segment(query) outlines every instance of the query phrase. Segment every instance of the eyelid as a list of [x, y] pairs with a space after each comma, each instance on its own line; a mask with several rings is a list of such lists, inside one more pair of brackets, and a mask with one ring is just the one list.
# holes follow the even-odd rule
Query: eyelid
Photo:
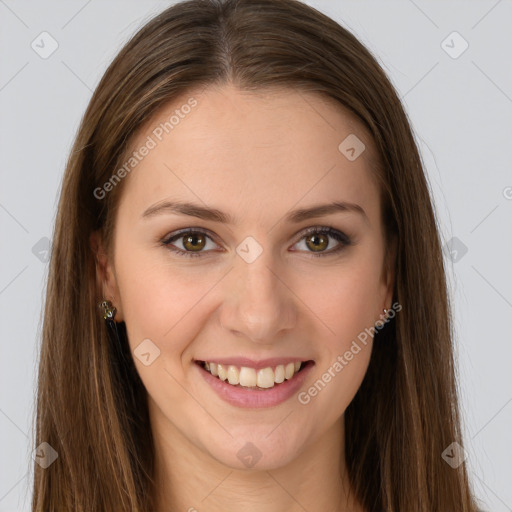
[[216, 236], [209, 230], [205, 228], [189, 227], [191, 228], [184, 228], [166, 235], [162, 240], [164, 243], [168, 243], [170, 241], [186, 234], [205, 234], [211, 239], [215, 241]]
[[341, 242], [347, 245], [351, 244], [351, 238], [344, 232], [330, 226], [316, 225], [317, 226], [312, 226], [300, 231], [297, 236], [297, 241], [296, 243], [306, 236], [310, 234], [317, 233], [326, 234], [332, 237], [336, 238], [336, 236], [342, 239]]

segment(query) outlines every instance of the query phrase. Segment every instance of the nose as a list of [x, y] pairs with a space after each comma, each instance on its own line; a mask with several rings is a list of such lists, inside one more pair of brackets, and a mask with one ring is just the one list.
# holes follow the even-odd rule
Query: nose
[[272, 263], [271, 251], [265, 251], [253, 262], [249, 263], [237, 255], [234, 263], [235, 267], [228, 275], [224, 283], [224, 298], [220, 315], [220, 321], [223, 328], [240, 337], [245, 337], [254, 342], [264, 344], [274, 344], [278, 337], [295, 326], [297, 315], [296, 303], [297, 297], [288, 283], [282, 268]]

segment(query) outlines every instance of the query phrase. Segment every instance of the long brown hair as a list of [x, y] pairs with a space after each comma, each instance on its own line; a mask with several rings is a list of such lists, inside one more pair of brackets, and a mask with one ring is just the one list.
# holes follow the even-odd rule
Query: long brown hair
[[331, 97], [360, 119], [371, 133], [380, 160], [379, 174], [387, 234], [397, 237], [394, 299], [403, 309], [378, 335], [364, 382], [346, 411], [346, 454], [349, 473], [356, 495], [368, 511], [471, 512], [476, 510], [464, 464], [452, 469], [440, 455], [453, 441], [462, 445], [452, 344], [452, 328], [441, 247], [427, 181], [406, 114], [390, 82], [372, 55], [354, 36], [330, 18], [296, 0], [193, 0], [176, 4], [152, 19], [127, 43], [109, 67], [95, 91], [80, 126], [64, 176], [52, 244], [40, 358], [34, 446], [46, 441], [58, 452], [58, 459], [45, 470], [35, 463], [32, 511], [69, 510], [80, 512], [126, 510], [146, 512], [154, 509], [153, 448], [145, 389], [133, 363], [123, 322], [119, 324], [121, 344], [114, 342], [96, 306], [102, 295], [96, 280], [95, 257], [90, 245], [90, 233], [100, 229], [105, 245], [110, 248], [115, 211], [123, 186], [123, 181], [101, 200], [93, 192], [111, 178], [130, 146], [135, 134], [163, 105], [194, 88], [231, 81], [242, 90], [281, 86]]

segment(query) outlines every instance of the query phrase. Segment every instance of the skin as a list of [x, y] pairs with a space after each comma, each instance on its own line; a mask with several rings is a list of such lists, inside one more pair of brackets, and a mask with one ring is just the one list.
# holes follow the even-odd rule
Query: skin
[[[125, 321], [132, 351], [147, 338], [160, 349], [160, 355], [148, 366], [133, 358], [147, 391], [156, 454], [157, 510], [229, 512], [242, 509], [246, 511], [362, 511], [349, 486], [344, 459], [344, 412], [361, 384], [369, 362], [372, 340], [305, 406], [295, 396], [275, 407], [245, 410], [225, 403], [198, 374], [194, 360], [215, 360], [215, 356], [244, 356], [254, 359], [284, 356], [315, 360], [315, 365], [301, 391], [308, 390], [349, 347], [359, 334], [382, 318], [383, 308], [391, 308], [394, 277], [385, 262], [393, 251], [385, 243], [378, 189], [370, 168], [376, 163], [372, 141], [360, 123], [336, 103], [313, 93], [299, 93], [284, 88], [244, 93], [231, 84], [190, 92], [164, 108], [142, 128], [132, 147], [139, 148], [156, 127], [192, 96], [199, 103], [126, 177], [115, 224], [113, 254], [107, 257], [98, 232], [90, 238], [100, 264], [98, 270], [104, 293], [117, 307], [116, 321]], [[217, 208], [235, 217], [232, 225], [167, 212], [142, 219], [144, 210], [164, 200], [181, 200]], [[192, 227], [209, 231], [201, 257], [186, 258], [173, 253], [161, 242], [179, 230]], [[348, 235], [352, 242], [337, 253], [314, 258], [314, 244], [302, 232], [312, 226], [331, 227]], [[282, 220], [291, 210], [336, 201], [360, 204], [367, 216], [350, 210], [293, 223]], [[350, 162], [337, 147], [350, 134], [355, 134], [367, 147], [358, 159]], [[248, 235], [257, 240], [264, 252], [249, 264], [235, 250]], [[248, 469], [236, 454], [249, 441], [262, 453], [257, 465]], [[186, 238], [175, 238], [173, 246], [187, 251]], [[336, 239], [329, 237], [324, 253], [341, 245]]]

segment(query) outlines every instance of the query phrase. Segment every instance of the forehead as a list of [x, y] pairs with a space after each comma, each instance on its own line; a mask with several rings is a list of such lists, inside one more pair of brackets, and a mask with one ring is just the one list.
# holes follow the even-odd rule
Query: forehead
[[335, 101], [316, 94], [281, 88], [245, 92], [228, 84], [189, 92], [161, 108], [141, 129], [132, 142], [129, 154], [137, 150], [139, 158], [127, 177], [121, 202], [129, 202], [131, 209], [141, 212], [152, 204], [170, 197], [193, 200], [220, 207], [238, 218], [242, 212], [263, 216], [266, 211], [273, 217], [280, 210], [321, 201], [343, 199], [363, 203], [369, 211], [378, 207], [378, 189], [372, 175], [376, 162], [372, 140], [360, 121]]

